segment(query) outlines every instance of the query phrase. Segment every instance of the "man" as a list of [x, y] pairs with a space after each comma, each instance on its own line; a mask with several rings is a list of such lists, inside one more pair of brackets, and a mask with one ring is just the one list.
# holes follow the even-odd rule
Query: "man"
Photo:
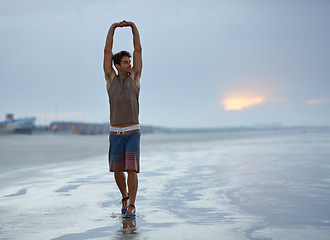
[[[138, 179], [137, 174], [139, 170], [140, 142], [139, 107], [139, 100], [140, 80], [142, 68], [142, 49], [138, 30], [136, 26], [133, 22], [123, 21], [112, 24], [108, 32], [104, 52], [104, 69], [106, 82], [106, 86], [109, 97], [110, 111], [110, 130], [109, 139], [110, 143], [109, 154], [109, 162], [110, 172], [114, 172], [114, 177], [117, 185], [122, 195], [122, 214], [126, 217], [135, 217], [135, 202], [138, 185]], [[122, 28], [125, 27], [130, 27], [133, 35], [133, 44], [134, 48], [133, 57], [133, 66], [131, 66], [130, 53], [123, 51], [113, 55], [112, 50], [114, 33], [116, 28]], [[118, 73], [117, 75], [112, 65], [112, 60]], [[127, 172], [127, 183], [126, 176], [125, 172]]]

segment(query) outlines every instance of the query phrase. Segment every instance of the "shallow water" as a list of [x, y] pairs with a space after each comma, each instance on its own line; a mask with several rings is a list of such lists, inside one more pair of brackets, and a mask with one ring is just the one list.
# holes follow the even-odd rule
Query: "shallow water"
[[3, 166], [0, 177], [0, 239], [188, 239], [328, 239], [330, 235], [330, 194], [328, 190], [330, 185], [330, 130], [301, 130], [228, 132], [142, 135], [141, 140], [141, 172], [139, 176], [139, 188], [136, 205], [138, 216], [134, 221], [123, 220], [120, 215], [120, 195], [115, 185], [112, 175], [108, 172], [107, 157], [107, 136], [44, 135], [28, 136], [0, 136], [0, 159]]

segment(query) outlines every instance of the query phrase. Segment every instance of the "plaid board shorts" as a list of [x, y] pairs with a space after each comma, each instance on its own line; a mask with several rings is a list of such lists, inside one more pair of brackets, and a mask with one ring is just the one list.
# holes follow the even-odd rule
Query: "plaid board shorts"
[[134, 129], [136, 130], [116, 132], [110, 131], [109, 138], [110, 145], [109, 150], [109, 166], [110, 172], [114, 172], [133, 171], [139, 173], [140, 168], [139, 164], [140, 156], [140, 129]]

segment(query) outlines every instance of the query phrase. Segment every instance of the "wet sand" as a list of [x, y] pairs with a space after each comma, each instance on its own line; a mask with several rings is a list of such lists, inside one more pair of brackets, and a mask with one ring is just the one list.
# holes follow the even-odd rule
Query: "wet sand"
[[107, 136], [46, 135], [26, 136], [0, 136], [0, 153], [2, 168], [0, 176], [0, 239], [175, 239], [328, 239], [330, 235], [330, 209], [329, 204], [330, 194], [328, 190], [330, 185], [330, 131], [303, 130], [293, 131], [198, 133], [189, 134], [145, 135], [141, 137], [141, 172], [139, 176], [139, 188], [136, 205], [138, 217], [132, 221], [123, 220], [120, 215], [120, 196], [112, 176], [108, 171], [107, 158]]

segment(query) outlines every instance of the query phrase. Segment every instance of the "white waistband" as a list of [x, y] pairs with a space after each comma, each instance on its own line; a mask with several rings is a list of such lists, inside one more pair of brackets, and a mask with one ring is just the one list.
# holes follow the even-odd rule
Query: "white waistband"
[[135, 125], [126, 127], [116, 127], [110, 126], [110, 131], [115, 132], [124, 132], [129, 131], [136, 130], [140, 129], [140, 125], [138, 124]]

